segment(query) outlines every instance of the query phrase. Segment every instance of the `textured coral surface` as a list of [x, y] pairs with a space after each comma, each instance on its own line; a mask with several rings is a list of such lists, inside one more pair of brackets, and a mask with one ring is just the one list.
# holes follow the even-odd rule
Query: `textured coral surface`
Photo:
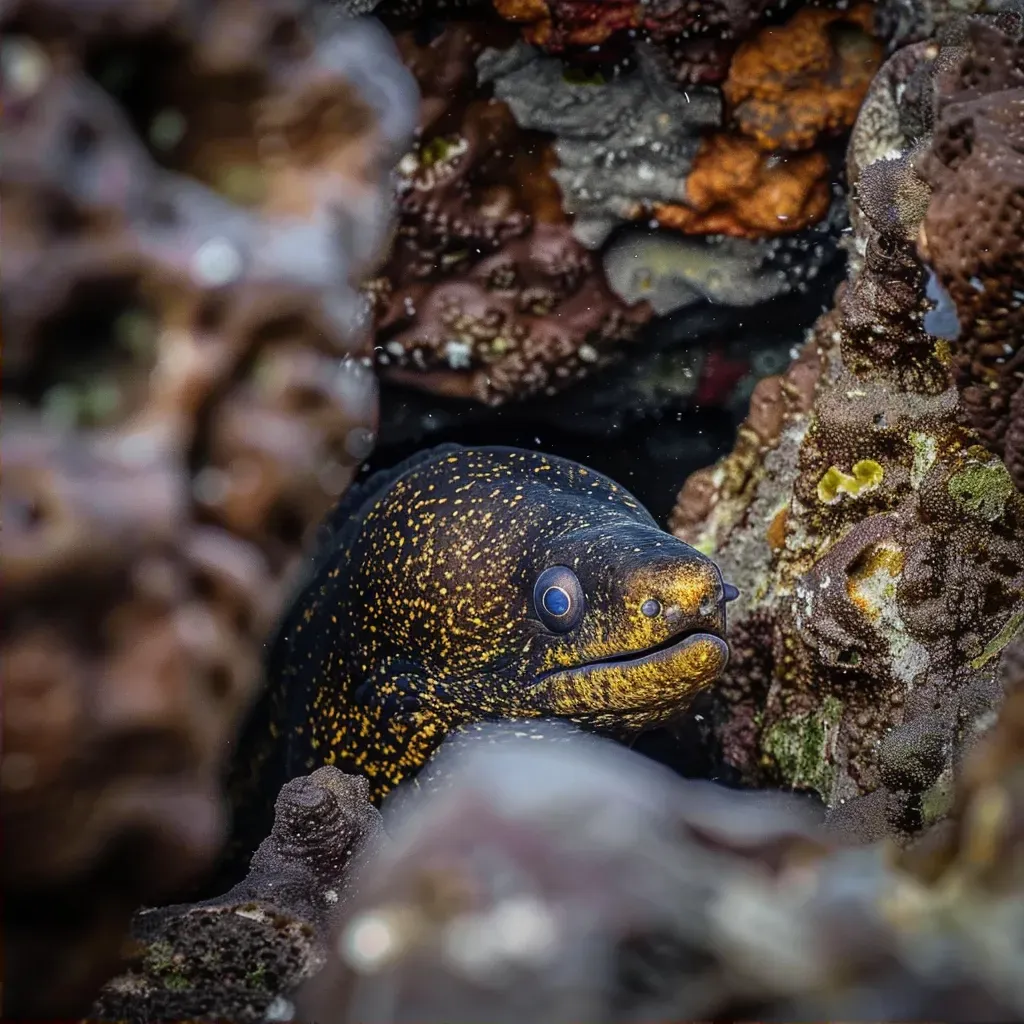
[[[5, 385], [3, 537], [4, 758], [2, 767], [7, 1011], [15, 1015], [75, 1013], [115, 962], [130, 912], [142, 901], [168, 897], [205, 868], [221, 842], [220, 768], [224, 750], [255, 684], [257, 654], [304, 534], [349, 482], [372, 445], [378, 408], [356, 283], [378, 258], [389, 227], [388, 170], [411, 136], [415, 93], [388, 37], [373, 25], [321, 27], [288, 2], [237, 10], [231, 3], [90, 5], [24, 2], [4, 7], [3, 84], [6, 154], [0, 174], [3, 206]], [[221, 177], [258, 149], [268, 157], [255, 183], [265, 187], [266, 202], [245, 207]]]
[[934, 191], [920, 233], [921, 250], [956, 307], [961, 332], [952, 347], [957, 377], [963, 396], [963, 418], [993, 451], [1002, 456], [1018, 489], [1024, 490], [1024, 47], [993, 29], [979, 30], [970, 52], [958, 69], [939, 80], [936, 119], [932, 143], [918, 161], [917, 170]]
[[559, 204], [557, 187], [544, 173], [549, 158], [545, 140], [519, 129], [505, 107], [476, 96], [474, 60], [484, 46], [480, 26], [455, 22], [424, 45], [411, 30], [398, 35], [399, 46], [422, 91], [421, 137], [415, 150], [400, 162], [400, 221], [392, 257], [369, 289], [375, 309], [378, 362], [387, 378], [449, 395], [496, 403], [508, 398], [554, 391], [606, 362], [618, 347], [633, 340], [651, 312], [643, 302], [630, 309], [607, 287], [598, 260], [575, 239]]
[[133, 923], [134, 950], [127, 970], [107, 983], [93, 1011], [100, 1019], [142, 1020], [225, 1019], [241, 1022], [262, 1021], [274, 999], [313, 974], [324, 961], [324, 947], [332, 921], [351, 896], [352, 866], [386, 840], [378, 813], [369, 801], [366, 781], [328, 767], [285, 784], [276, 800], [273, 830], [253, 856], [248, 877], [222, 896], [199, 903], [142, 911]]
[[[933, 336], [925, 270], [913, 245], [928, 204], [928, 188], [914, 172], [913, 157], [942, 140], [921, 135], [931, 113], [932, 79], [987, 67], [983, 88], [999, 96], [1016, 56], [1021, 23], [1010, 18], [1005, 35], [992, 25], [972, 24], [947, 48], [920, 44], [893, 57], [873, 87], [851, 141], [850, 171], [857, 193], [852, 279], [841, 289], [836, 310], [821, 319], [789, 372], [759, 385], [734, 451], [720, 464], [689, 479], [680, 496], [673, 522], [675, 533], [709, 551], [744, 593], [733, 619], [733, 656], [709, 732], [731, 766], [747, 781], [779, 782], [816, 792], [828, 805], [833, 822], [864, 839], [885, 832], [908, 834], [946, 813], [952, 768], [1001, 699], [1000, 655], [1024, 621], [1024, 502], [999, 454], [963, 425], [969, 406], [952, 352], [973, 344], [976, 327], [954, 340]], [[986, 235], [960, 237], [956, 273], [968, 277], [992, 257]], [[972, 295], [975, 322], [999, 324], [1006, 317], [1005, 294], [995, 287]]]

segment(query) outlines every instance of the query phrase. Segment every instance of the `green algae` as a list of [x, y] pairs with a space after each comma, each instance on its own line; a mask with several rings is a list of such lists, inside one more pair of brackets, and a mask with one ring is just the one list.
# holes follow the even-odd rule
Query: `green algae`
[[1015, 492], [1015, 486], [1004, 463], [998, 459], [993, 459], [983, 464], [972, 464], [952, 476], [947, 485], [949, 494], [965, 513], [987, 522], [994, 522], [1004, 515], [1007, 503]]
[[884, 477], [884, 469], [876, 460], [864, 459], [857, 462], [852, 468], [852, 474], [845, 473], [836, 466], [831, 466], [822, 477], [817, 486], [818, 499], [826, 504], [833, 504], [844, 495], [855, 496], [877, 488]]
[[835, 780], [837, 769], [828, 756], [829, 736], [836, 728], [842, 716], [843, 704], [832, 696], [825, 698], [818, 713], [799, 715], [777, 721], [768, 727], [762, 741], [762, 749], [774, 761], [786, 783], [795, 788], [813, 788], [824, 798], [828, 798]]
[[930, 825], [944, 819], [952, 808], [955, 794], [953, 770], [947, 768], [939, 777], [933, 785], [922, 794], [921, 801], [921, 815], [923, 824]]

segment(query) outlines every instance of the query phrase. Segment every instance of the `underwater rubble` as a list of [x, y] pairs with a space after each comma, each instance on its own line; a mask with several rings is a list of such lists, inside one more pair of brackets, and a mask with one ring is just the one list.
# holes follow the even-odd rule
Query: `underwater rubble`
[[353, 866], [387, 842], [378, 811], [369, 803], [367, 781], [328, 766], [285, 784], [276, 800], [273, 830], [253, 856], [247, 877], [222, 896], [197, 903], [144, 910], [134, 918], [129, 960], [125, 970], [106, 984], [92, 1014], [98, 1018], [128, 1021], [219, 1019], [242, 1023], [264, 1021], [275, 999], [296, 987], [324, 965], [331, 923], [351, 897]]
[[[139, 949], [135, 969], [107, 984], [96, 1015], [144, 1021], [160, 1010], [197, 1019], [423, 1022], [697, 1019], [822, 1020], [882, 1019], [1009, 1020], [1024, 1017], [1018, 962], [1024, 953], [1024, 832], [1024, 676], [1019, 673], [997, 723], [965, 761], [949, 826], [934, 841], [904, 852], [889, 841], [851, 846], [841, 843], [807, 802], [786, 794], [746, 793], [676, 776], [632, 751], [553, 722], [527, 739], [511, 724], [490, 724], [446, 748], [429, 769], [444, 781], [384, 817], [386, 836], [357, 781], [326, 767], [282, 790], [274, 836], [283, 836], [282, 811], [303, 794], [302, 819], [314, 828], [314, 841], [278, 843], [272, 877], [256, 856], [249, 879], [226, 896], [196, 907], [147, 912], [136, 921]], [[347, 855], [355, 835], [359, 856], [311, 871], [324, 837], [340, 835]], [[289, 883], [286, 895], [271, 890], [269, 876]], [[213, 974], [226, 980], [216, 987], [195, 984]]]
[[4, 1008], [9, 1016], [61, 1016], [79, 1011], [116, 966], [131, 915], [140, 904], [173, 898], [208, 867], [224, 837], [220, 774], [225, 750], [256, 685], [258, 654], [306, 535], [356, 473], [377, 432], [377, 394], [358, 283], [382, 256], [392, 224], [391, 167], [411, 140], [415, 90], [386, 33], [371, 23], [336, 24], [328, 31], [294, 4], [166, 3], [87, 4], [44, 0], [4, 4], [2, 59], [5, 153], [0, 175], [2, 197], [4, 380], [3, 594], [4, 712], [3, 804], [6, 977]]
[[[853, 130], [848, 171], [853, 191], [850, 277], [786, 374], [759, 382], [732, 454], [686, 481], [673, 516], [673, 532], [713, 556], [742, 592], [730, 622], [733, 653], [723, 684], [702, 712], [705, 736], [737, 779], [749, 785], [783, 785], [813, 791], [824, 801], [834, 824], [865, 840], [884, 834], [910, 836], [947, 813], [953, 772], [964, 752], [990, 724], [1002, 697], [1005, 657], [1024, 621], [1024, 499], [1000, 456], [997, 412], [1018, 380], [992, 365], [991, 346], [1014, 350], [1020, 342], [1010, 290], [1024, 278], [1024, 236], [1021, 232], [1021, 159], [1012, 129], [999, 135], [1007, 157], [972, 164], [967, 143], [981, 110], [1008, 121], [1022, 109], [1013, 88], [1024, 68], [1024, 17], [1017, 11], [947, 27], [946, 43], [921, 42], [897, 52], [879, 72]], [[934, 309], [927, 290], [933, 274], [946, 296], [970, 297], [957, 332]], [[992, 396], [986, 422], [971, 397], [981, 386]], [[958, 167], [965, 178], [954, 195], [941, 185]], [[958, 110], [949, 97], [967, 95]]]

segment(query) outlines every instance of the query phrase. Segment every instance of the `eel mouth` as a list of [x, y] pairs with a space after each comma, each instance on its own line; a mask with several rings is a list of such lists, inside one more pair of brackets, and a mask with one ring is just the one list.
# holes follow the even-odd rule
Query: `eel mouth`
[[528, 692], [531, 705], [558, 714], [604, 717], [618, 715], [630, 718], [637, 716], [653, 721], [664, 720], [685, 709], [690, 699], [717, 679], [728, 661], [729, 649], [724, 637], [714, 630], [706, 627], [681, 631], [648, 648], [605, 657], [575, 666], [550, 670], [537, 677]]

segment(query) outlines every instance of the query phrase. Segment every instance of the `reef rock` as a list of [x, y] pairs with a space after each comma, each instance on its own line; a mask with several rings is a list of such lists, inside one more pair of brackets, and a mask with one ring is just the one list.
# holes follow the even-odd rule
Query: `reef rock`
[[[414, 88], [385, 33], [373, 24], [339, 23], [327, 33], [289, 4], [258, 5], [242, 13], [229, 4], [26, 2], [3, 6], [2, 86], [7, 152], [1, 170], [5, 354], [3, 537], [4, 752], [2, 764], [6, 965], [5, 1010], [11, 1016], [60, 1016], [78, 1013], [115, 966], [130, 914], [141, 902], [170, 897], [207, 868], [222, 839], [221, 758], [255, 682], [257, 654], [302, 539], [349, 482], [373, 444], [378, 408], [357, 281], [377, 260], [389, 229], [389, 169], [410, 141]], [[289, 155], [263, 169], [277, 201], [244, 206], [199, 181], [229, 166], [216, 138], [270, 153], [287, 136]], [[241, 121], [216, 122], [214, 97], [229, 97]], [[334, 128], [315, 132], [326, 151], [299, 145], [323, 115]], [[294, 185], [305, 194], [304, 205], [283, 203]]]
[[514, 725], [491, 725], [451, 758], [448, 781], [393, 824], [394, 842], [359, 874], [360, 891], [337, 926], [327, 964], [299, 993], [293, 1019], [340, 1024], [363, 1020], [440, 1022], [701, 1020], [1020, 1019], [1024, 1006], [1018, 977], [1024, 915], [1020, 812], [1024, 789], [1021, 690], [1011, 698], [997, 727], [967, 763], [946, 858], [901, 856], [888, 842], [847, 849], [826, 838], [806, 805], [779, 795], [740, 793], [703, 782], [682, 782], [629, 751], [549, 726], [547, 737], [516, 736]]
[[326, 961], [326, 943], [332, 922], [351, 896], [352, 872], [359, 859], [376, 852], [386, 839], [378, 812], [369, 801], [367, 781], [327, 767], [287, 783], [276, 800], [273, 831], [254, 854], [248, 876], [223, 896], [198, 903], [140, 911], [133, 924], [134, 949], [128, 969], [106, 984], [93, 1012], [102, 1019], [137, 1021], [198, 1019], [253, 1022], [264, 1021], [275, 1000], [279, 1002]]
[[[856, 195], [850, 281], [840, 289], [836, 310], [821, 319], [789, 372], [758, 384], [735, 450], [720, 463], [686, 481], [673, 518], [674, 532], [713, 556], [744, 594], [732, 612], [733, 655], [721, 691], [704, 709], [704, 735], [737, 778], [753, 784], [780, 784], [813, 791], [825, 801], [832, 823], [864, 839], [886, 833], [909, 835], [948, 811], [951, 775], [963, 752], [990, 723], [1002, 696], [1000, 659], [1024, 620], [1024, 501], [1001, 458], [970, 428], [969, 404], [953, 351], [1007, 317], [1005, 289], [974, 290], [972, 312], [980, 325], [953, 342], [929, 334], [928, 274], [914, 248], [920, 225], [933, 215], [928, 190], [913, 162], [941, 137], [929, 139], [934, 79], [982, 65], [994, 98], [1012, 76], [999, 61], [1016, 59], [1020, 23], [1011, 18], [999, 24], [971, 21], [956, 45], [916, 44], [891, 58], [873, 86], [850, 143], [850, 177]], [[985, 234], [960, 236], [956, 275], [990, 265]], [[1006, 261], [1013, 246], [997, 241], [993, 266], [1013, 275]], [[1005, 192], [998, 163], [992, 168], [996, 207]]]
[[616, 357], [620, 348], [634, 341], [652, 311], [644, 302], [630, 307], [609, 289], [598, 260], [575, 239], [559, 204], [556, 184], [543, 172], [548, 150], [543, 138], [520, 131], [504, 104], [488, 102], [476, 90], [474, 62], [483, 47], [484, 31], [474, 23], [450, 23], [431, 41], [422, 45], [412, 29], [397, 36], [399, 46], [422, 91], [420, 141], [398, 166], [401, 216], [392, 257], [368, 288], [375, 310], [378, 365], [389, 380], [496, 405], [509, 398], [554, 392]]
[[968, 51], [957, 67], [938, 79], [935, 121], [931, 144], [921, 152], [916, 169], [933, 191], [920, 232], [920, 248], [957, 313], [958, 331], [951, 343], [957, 381], [963, 397], [962, 420], [978, 432], [988, 448], [1002, 457], [1018, 490], [1024, 491], [1024, 41], [1024, 29], [1012, 25], [1024, 15], [1007, 10], [1002, 19], [1007, 31], [978, 26], [972, 32]]
[[462, 746], [443, 750], [434, 766], [447, 780], [388, 824], [394, 842], [359, 875], [359, 891], [331, 942], [331, 962], [299, 993], [297, 1017], [332, 1024], [359, 1020], [538, 1021], [668, 1019], [669, 1010], [686, 1005], [696, 1016], [722, 998], [728, 985], [726, 958], [711, 951], [736, 922], [727, 911], [730, 890], [742, 902], [742, 886], [794, 871], [822, 846], [810, 833], [810, 821], [798, 806], [768, 795], [731, 793], [698, 782], [684, 789], [669, 772], [608, 741], [582, 736], [551, 723], [525, 738], [509, 724], [484, 727]]

